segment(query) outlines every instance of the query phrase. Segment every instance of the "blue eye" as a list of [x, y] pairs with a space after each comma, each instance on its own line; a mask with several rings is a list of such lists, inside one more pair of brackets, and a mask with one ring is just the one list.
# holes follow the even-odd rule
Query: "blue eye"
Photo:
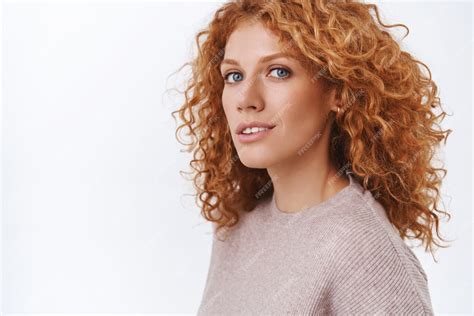
[[[277, 75], [275, 76], [274, 77], [279, 80], [283, 80], [287, 78], [291, 73], [290, 71], [284, 68], [280, 67], [276, 67], [276, 68], [271, 69], [270, 73], [277, 71]], [[234, 84], [236, 82], [230, 82], [227, 80], [229, 76], [233, 77], [233, 79], [239, 81], [238, 79], [239, 75], [241, 77], [243, 76], [238, 72], [230, 72], [223, 77], [226, 83], [230, 84]], [[236, 79], [235, 75], [238, 75]], [[239, 79], [242, 80], [242, 79], [243, 78]], [[286, 76], [285, 74], [286, 72]]]
[[[277, 77], [277, 79], [284, 79], [289, 76], [290, 72], [284, 68], [279, 67], [277, 68], [273, 68], [271, 72], [275, 71], [276, 70], [280, 72], [276, 72], [279, 74], [284, 76], [285, 77]], [[287, 73], [289, 74], [285, 76], [283, 75], [286, 73]]]
[[[238, 74], [240, 77], [241, 75], [241, 74], [237, 72], [232, 72], [228, 73], [228, 74], [224, 76], [224, 79], [227, 83], [227, 77], [228, 79], [229, 75]], [[232, 82], [231, 83], [232, 85]]]

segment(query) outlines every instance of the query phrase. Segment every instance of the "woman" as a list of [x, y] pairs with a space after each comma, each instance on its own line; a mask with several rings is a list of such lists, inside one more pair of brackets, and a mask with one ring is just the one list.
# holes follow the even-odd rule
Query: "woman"
[[[281, 315], [286, 313], [297, 314], [433, 314], [427, 276], [412, 250], [404, 243], [404, 239], [417, 238], [432, 252], [433, 245], [441, 246], [432, 234], [433, 223], [439, 238], [437, 212], [448, 214], [437, 208], [441, 178], [437, 171], [447, 171], [431, 165], [433, 150], [451, 132], [433, 128], [444, 115], [428, 67], [403, 50], [383, 27], [394, 27], [381, 23], [376, 5], [354, 1], [243, 1], [226, 2], [215, 14], [208, 28], [197, 35], [199, 54], [192, 64], [193, 76], [185, 92], [185, 103], [177, 112], [184, 122], [177, 131], [186, 126], [193, 141], [188, 149], [195, 151], [191, 164], [204, 218], [213, 223], [216, 236], [213, 240], [211, 261], [199, 314]], [[423, 73], [419, 65], [426, 67], [429, 76]], [[440, 115], [433, 114], [436, 108], [440, 108]]]

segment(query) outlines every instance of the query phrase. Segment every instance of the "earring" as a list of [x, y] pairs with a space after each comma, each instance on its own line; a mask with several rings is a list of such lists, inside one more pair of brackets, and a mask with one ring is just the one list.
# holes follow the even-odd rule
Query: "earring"
[[341, 111], [339, 106], [338, 108], [337, 106], [337, 115], [339, 115], [340, 111]]

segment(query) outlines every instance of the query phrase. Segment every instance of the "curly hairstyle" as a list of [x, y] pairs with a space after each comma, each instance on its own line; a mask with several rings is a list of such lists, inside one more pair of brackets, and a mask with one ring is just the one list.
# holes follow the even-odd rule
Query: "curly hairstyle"
[[[276, 34], [287, 51], [293, 54], [317, 78], [322, 78], [325, 84], [335, 88], [344, 110], [337, 114], [331, 129], [330, 156], [338, 168], [350, 170], [356, 180], [383, 205], [389, 219], [398, 231], [401, 239], [419, 239], [433, 255], [433, 245], [443, 247], [432, 233], [433, 224], [439, 239], [439, 218], [437, 213], [450, 214], [439, 209], [440, 185], [447, 172], [445, 168], [434, 166], [436, 150], [440, 142], [447, 139], [452, 130], [442, 130], [439, 124], [446, 115], [437, 96], [437, 85], [433, 82], [429, 68], [400, 47], [396, 40], [385, 29], [398, 26], [405, 27], [408, 36], [409, 30], [404, 24], [386, 25], [382, 22], [376, 5], [355, 1], [299, 0], [277, 1], [238, 0], [224, 3], [215, 13], [207, 28], [199, 30], [195, 38], [198, 49], [198, 56], [180, 68], [191, 65], [192, 77], [187, 82], [182, 106], [172, 113], [173, 118], [177, 112], [183, 122], [174, 133], [180, 143], [187, 146], [187, 152], [193, 151], [193, 158], [190, 162], [196, 194], [196, 203], [201, 202], [201, 216], [214, 223], [217, 232], [224, 228], [229, 229], [238, 222], [240, 212], [251, 212], [261, 199], [273, 195], [272, 182], [266, 169], [254, 169], [244, 166], [239, 159], [223, 109], [221, 99], [224, 83], [219, 68], [229, 36], [240, 23], [246, 21], [258, 21]], [[187, 144], [180, 140], [179, 133], [182, 128], [187, 128], [192, 141]]]

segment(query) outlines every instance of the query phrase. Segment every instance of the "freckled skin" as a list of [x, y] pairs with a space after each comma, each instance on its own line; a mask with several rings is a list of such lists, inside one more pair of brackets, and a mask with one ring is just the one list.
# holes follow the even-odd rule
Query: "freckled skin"
[[[250, 168], [266, 168], [272, 179], [277, 198], [277, 203], [281, 210], [292, 212], [306, 205], [313, 205], [328, 198], [350, 183], [346, 176], [336, 176], [337, 170], [330, 161], [329, 150], [329, 132], [333, 121], [331, 111], [337, 111], [339, 104], [335, 97], [334, 90], [324, 91], [321, 79], [315, 80], [296, 59], [281, 57], [262, 63], [258, 63], [259, 58], [276, 53], [282, 52], [283, 44], [279, 43], [278, 37], [259, 22], [253, 23], [246, 22], [239, 25], [230, 36], [226, 45], [224, 59], [235, 59], [240, 65], [222, 63], [220, 70], [226, 82], [222, 96], [222, 105], [232, 134], [232, 138], [242, 164]], [[240, 143], [234, 130], [240, 122], [248, 122], [256, 120], [277, 125], [266, 138], [250, 143]]]

